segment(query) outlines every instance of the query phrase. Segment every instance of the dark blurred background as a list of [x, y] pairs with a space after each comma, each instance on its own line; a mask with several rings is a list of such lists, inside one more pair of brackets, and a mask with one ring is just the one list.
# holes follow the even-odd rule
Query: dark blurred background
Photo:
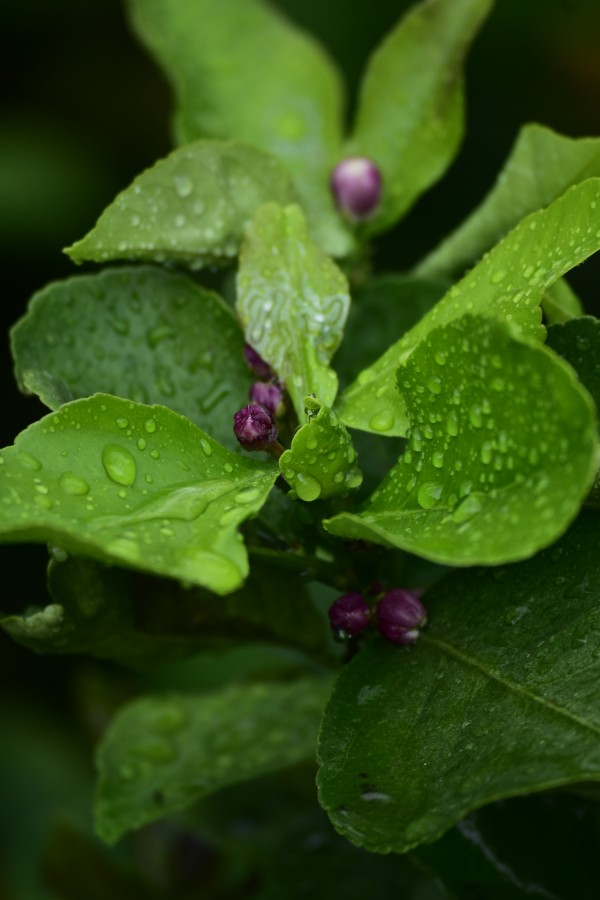
[[[120, 0], [5, 0], [0, 5], [0, 43], [3, 68], [0, 122], [0, 241], [2, 260], [1, 334], [23, 313], [30, 295], [50, 281], [76, 271], [60, 249], [85, 234], [107, 203], [139, 172], [170, 150], [170, 93], [164, 78], [130, 35]], [[404, 223], [380, 241], [374, 258], [378, 269], [407, 269], [470, 211], [490, 186], [521, 125], [536, 120], [570, 136], [600, 135], [600, 2], [590, 0], [497, 0], [496, 8], [476, 42], [467, 66], [468, 125], [462, 151], [445, 179], [419, 202]], [[32, 862], [56, 809], [69, 808], [71, 816], [86, 821], [88, 805], [89, 753], [85, 727], [75, 735], [61, 727], [70, 718], [80, 722], [82, 697], [94, 696], [96, 670], [79, 661], [36, 657], [0, 636], [0, 900], [30, 900], [50, 896], [34, 884]], [[366, 56], [409, 4], [406, 0], [370, 0], [361, 4], [340, 0], [278, 0], [277, 5], [303, 26], [320, 36], [347, 76], [350, 109]], [[45, 548], [0, 548], [3, 580], [1, 610], [16, 609], [44, 601]], [[20, 398], [14, 385], [6, 337], [0, 346], [3, 406], [0, 425], [2, 445], [12, 443], [15, 434], [45, 411], [35, 400]], [[573, 274], [572, 283], [589, 309], [596, 309], [600, 265], [594, 260]]]

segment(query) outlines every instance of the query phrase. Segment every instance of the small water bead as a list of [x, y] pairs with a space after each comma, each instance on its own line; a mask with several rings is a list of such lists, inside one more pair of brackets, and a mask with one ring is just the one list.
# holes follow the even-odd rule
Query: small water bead
[[435, 507], [438, 503], [442, 495], [442, 484], [431, 482], [424, 482], [419, 488], [417, 494], [417, 500], [420, 506], [424, 509], [429, 509]]
[[474, 428], [481, 428], [483, 424], [483, 420], [481, 408], [479, 405], [475, 404], [469, 410], [469, 420], [471, 424]]
[[146, 440], [143, 438], [139, 438], [137, 441], [137, 446], [140, 451], [143, 451], [146, 447]]
[[150, 451], [150, 455], [152, 459], [156, 460], [160, 458], [160, 454], [158, 450], [154, 449]]
[[71, 472], [64, 472], [59, 479], [59, 485], [62, 490], [69, 495], [83, 496], [90, 492], [90, 485], [83, 479], [77, 475]]
[[200, 445], [202, 450], [207, 457], [212, 455], [212, 448], [209, 442], [204, 438], [200, 438]]
[[174, 181], [176, 193], [183, 199], [189, 196], [193, 192], [194, 186], [192, 179], [188, 175], [182, 174], [175, 176]]
[[429, 391], [436, 395], [440, 395], [442, 388], [442, 382], [440, 376], [433, 376], [427, 380], [427, 387]]
[[144, 424], [145, 431], [150, 434], [154, 433], [156, 430], [156, 423], [154, 419], [150, 418]]
[[395, 417], [393, 411], [387, 410], [382, 410], [374, 414], [369, 421], [369, 427], [377, 432], [385, 432], [390, 430], [393, 426]]
[[102, 462], [106, 472], [110, 479], [119, 485], [129, 486], [133, 485], [136, 475], [136, 465], [134, 457], [127, 449], [115, 444], [107, 444], [102, 451]]
[[41, 470], [42, 466], [41, 462], [37, 458], [25, 451], [21, 451], [16, 454], [16, 461], [24, 468], [31, 471], [37, 471]]
[[432, 456], [432, 463], [434, 467], [439, 469], [443, 468], [444, 460], [444, 453], [440, 451], [435, 451]]
[[126, 418], [118, 418], [115, 423], [119, 429], [126, 429], [129, 424], [129, 420]]
[[260, 497], [260, 492], [257, 488], [251, 487], [247, 487], [238, 492], [234, 497], [235, 502], [241, 505], [252, 503]]

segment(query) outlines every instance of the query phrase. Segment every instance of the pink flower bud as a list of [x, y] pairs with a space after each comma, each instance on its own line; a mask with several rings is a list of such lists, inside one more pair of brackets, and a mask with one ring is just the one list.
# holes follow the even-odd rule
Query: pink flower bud
[[338, 207], [352, 219], [359, 220], [368, 218], [376, 209], [380, 202], [382, 183], [380, 171], [374, 163], [366, 157], [348, 157], [340, 162], [333, 171], [331, 178], [331, 188]]
[[253, 404], [261, 405], [274, 415], [276, 414], [282, 402], [282, 392], [278, 385], [271, 383], [256, 382], [250, 387], [249, 398]]
[[417, 640], [420, 628], [425, 624], [427, 617], [427, 611], [415, 593], [403, 589], [397, 588], [386, 593], [378, 603], [376, 612], [378, 631], [386, 638], [394, 643], [401, 644], [412, 644]]
[[255, 404], [251, 404], [234, 413], [234, 434], [241, 445], [245, 450], [254, 451], [267, 450], [276, 442], [278, 435], [276, 426], [269, 411], [262, 406]]
[[247, 365], [258, 378], [265, 379], [271, 378], [274, 374], [270, 366], [249, 344], [245, 344], [244, 349], [244, 353]]
[[339, 597], [331, 606], [329, 610], [329, 618], [332, 629], [338, 635], [342, 637], [356, 636], [365, 630], [369, 623], [370, 617], [370, 608], [364, 598], [358, 593], [348, 593]]

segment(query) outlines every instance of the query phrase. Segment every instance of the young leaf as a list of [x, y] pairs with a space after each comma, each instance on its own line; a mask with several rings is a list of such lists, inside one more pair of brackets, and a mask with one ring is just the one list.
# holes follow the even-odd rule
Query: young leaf
[[67, 550], [104, 561], [176, 578], [225, 594], [238, 588], [248, 573], [247, 555], [236, 530], [239, 523], [256, 514], [266, 499], [277, 475], [276, 465], [246, 459], [223, 448], [183, 417], [159, 405], [151, 407], [100, 394], [88, 399], [74, 401], [29, 427], [0, 456], [0, 541], [48, 541]]
[[381, 206], [368, 227], [373, 233], [385, 230], [406, 213], [420, 195], [440, 177], [453, 159], [462, 138], [464, 113], [463, 65], [468, 46], [491, 8], [492, 0], [428, 0], [408, 12], [373, 55], [364, 77], [355, 127], [347, 154], [365, 156], [374, 160], [382, 173], [384, 190]]
[[[100, 392], [110, 393], [145, 403], [162, 403], [188, 417], [224, 445], [236, 450], [238, 445], [232, 430], [232, 413], [246, 402], [251, 380], [243, 355], [244, 337], [231, 309], [216, 295], [183, 276], [150, 267], [122, 267], [51, 284], [33, 297], [28, 312], [15, 326], [10, 337], [20, 389], [33, 390], [52, 410], [67, 401]], [[62, 392], [49, 388], [61, 384]]]
[[196, 270], [208, 265], [227, 265], [237, 256], [244, 229], [260, 205], [268, 201], [287, 203], [296, 199], [289, 175], [277, 159], [254, 147], [213, 141], [199, 141], [175, 151], [136, 178], [102, 214], [95, 227], [84, 238], [65, 250], [74, 262], [126, 259], [161, 263], [174, 261]]
[[246, 235], [242, 250], [238, 280], [237, 308], [246, 333], [247, 340], [274, 369], [285, 383], [299, 418], [304, 417], [304, 397], [314, 392], [327, 406], [332, 406], [337, 390], [337, 377], [328, 363], [340, 342], [350, 302], [346, 278], [332, 260], [328, 258], [310, 238], [305, 217], [299, 207], [293, 205], [283, 208], [275, 204], [267, 204], [260, 209]]
[[410, 446], [359, 514], [343, 513], [324, 523], [329, 532], [349, 539], [364, 539], [399, 547], [434, 561], [457, 565], [492, 564], [525, 558], [557, 538], [572, 520], [593, 481], [597, 465], [596, 417], [591, 399], [568, 366], [544, 346], [518, 339], [510, 328], [487, 317], [467, 316], [432, 331], [398, 370], [398, 384], [405, 398], [411, 422]]
[[414, 327], [394, 344], [369, 368], [363, 371], [340, 399], [338, 414], [349, 427], [401, 436], [405, 435], [408, 424], [405, 408], [397, 402], [396, 369], [435, 327], [452, 321], [467, 313], [485, 313], [511, 323], [526, 336], [542, 340], [545, 332], [541, 326], [539, 304], [548, 288], [565, 273], [600, 249], [600, 179], [593, 178], [571, 188], [550, 206], [526, 218], [489, 253]]
[[357, 457], [350, 435], [332, 410], [313, 397], [305, 397], [304, 402], [308, 421], [294, 435], [290, 449], [284, 452], [279, 460], [282, 474], [292, 489], [290, 496], [307, 501], [327, 498], [348, 492], [359, 487], [362, 482], [362, 474], [356, 465]]
[[359, 653], [340, 676], [325, 714], [319, 742], [321, 800], [338, 830], [353, 842], [376, 852], [404, 852], [423, 842], [431, 842], [469, 812], [493, 800], [574, 783], [600, 780], [600, 657], [597, 650], [600, 633], [600, 569], [597, 548], [597, 513], [586, 513], [557, 546], [520, 565], [488, 573], [475, 571], [451, 574], [427, 594], [430, 626], [409, 653], [376, 640]]
[[189, 805], [201, 798], [228, 785], [241, 782], [314, 756], [317, 730], [322, 710], [331, 689], [330, 680], [305, 679], [289, 684], [259, 684], [235, 686], [208, 695], [144, 698], [124, 708], [114, 720], [99, 749], [97, 759], [99, 778], [96, 799], [96, 829], [105, 841], [112, 843], [128, 831]]
[[525, 216], [552, 203], [570, 187], [594, 176], [600, 176], [600, 138], [571, 139], [538, 124], [529, 124], [522, 128], [495, 185], [482, 202], [464, 222], [417, 266], [415, 272], [424, 277], [457, 275], [461, 273], [496, 243]]
[[567, 361], [575, 370], [580, 380], [591, 394], [598, 409], [600, 409], [600, 320], [590, 316], [585, 316], [560, 324], [553, 325], [548, 328], [547, 345]]
[[351, 239], [335, 211], [328, 185], [329, 172], [339, 156], [342, 130], [342, 92], [339, 74], [330, 59], [317, 43], [262, 0], [231, 0], [216, 4], [209, 0], [128, 0], [135, 30], [168, 74], [177, 96], [176, 133], [179, 143], [187, 143], [203, 137], [238, 140], [260, 148], [279, 158], [292, 173], [319, 245], [333, 256], [345, 255], [351, 248]]

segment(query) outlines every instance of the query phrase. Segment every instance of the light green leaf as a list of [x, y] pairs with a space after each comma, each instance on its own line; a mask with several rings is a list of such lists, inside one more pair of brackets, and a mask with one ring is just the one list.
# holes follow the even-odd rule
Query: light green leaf
[[421, 276], [447, 276], [461, 273], [496, 243], [525, 216], [552, 203], [571, 186], [594, 176], [600, 176], [600, 138], [587, 138], [571, 139], [538, 124], [529, 124], [522, 128], [495, 185], [482, 202], [464, 222], [417, 266], [416, 271]]
[[274, 369], [285, 383], [299, 418], [304, 417], [304, 397], [314, 392], [327, 406], [332, 406], [337, 392], [337, 377], [328, 363], [340, 342], [350, 302], [347, 280], [335, 263], [326, 256], [310, 238], [305, 217], [299, 207], [293, 205], [283, 208], [275, 204], [267, 204], [260, 209], [246, 235], [242, 250], [238, 278], [237, 309], [246, 332], [246, 339]]
[[556, 539], [573, 519], [593, 480], [597, 463], [596, 416], [590, 397], [581, 387], [570, 367], [542, 345], [517, 339], [510, 328], [487, 317], [468, 316], [432, 331], [398, 371], [398, 383], [405, 398], [411, 422], [410, 446], [359, 514], [342, 513], [324, 524], [331, 533], [351, 539], [365, 539], [405, 549], [432, 560], [453, 565], [493, 564], [525, 558]]
[[230, 308], [217, 296], [184, 276], [149, 267], [122, 267], [51, 284], [33, 297], [27, 315], [14, 327], [11, 336], [17, 379], [21, 388], [32, 390], [53, 410], [68, 400], [103, 391], [145, 403], [163, 403], [186, 416], [231, 450], [238, 447], [232, 428], [232, 413], [246, 403], [251, 380], [243, 355], [244, 336]]
[[472, 571], [450, 575], [426, 595], [430, 625], [410, 652], [376, 640], [358, 654], [340, 676], [325, 714], [319, 744], [321, 800], [338, 830], [353, 842], [376, 852], [404, 852], [423, 842], [433, 841], [467, 813], [493, 800], [584, 781], [600, 781], [600, 656], [597, 649], [600, 638], [600, 569], [597, 548], [597, 514], [584, 514], [559, 544], [526, 563], [488, 573]]
[[598, 409], [600, 409], [600, 320], [591, 316], [585, 316], [560, 324], [553, 325], [548, 328], [547, 345], [567, 361], [575, 370], [580, 380], [591, 394]]
[[284, 477], [292, 489], [290, 496], [308, 501], [327, 498], [348, 492], [359, 487], [362, 482], [362, 474], [356, 465], [357, 457], [350, 435], [333, 411], [316, 398], [306, 397], [304, 401], [308, 422], [296, 431], [290, 448], [283, 453], [279, 460], [280, 468]]
[[266, 499], [278, 472], [275, 465], [246, 459], [223, 448], [185, 418], [163, 407], [137, 404], [99, 393], [90, 399], [73, 401], [28, 428], [0, 456], [0, 541], [48, 541], [67, 550], [104, 561], [180, 579], [224, 595], [238, 588], [248, 573], [247, 555], [236, 529], [242, 521], [256, 514]]
[[39, 653], [62, 654], [84, 654], [115, 661], [134, 668], [146, 669], [201, 651], [223, 650], [256, 641], [293, 647], [323, 659], [328, 657], [328, 634], [323, 619], [309, 599], [305, 585], [299, 582], [290, 594], [288, 573], [254, 564], [244, 588], [223, 598], [199, 588], [183, 588], [173, 581], [105, 566], [84, 558], [69, 556], [62, 561], [51, 560], [47, 587], [53, 601], [44, 607], [33, 606], [20, 615], [12, 614], [0, 618], [0, 626], [17, 642]]
[[328, 182], [329, 174], [339, 155], [342, 131], [342, 89], [338, 72], [322, 47], [263, 0], [229, 0], [216, 4], [210, 0], [129, 0], [134, 28], [167, 73], [175, 91], [177, 102], [175, 128], [178, 141], [183, 144], [204, 137], [239, 140], [267, 151], [283, 161], [292, 174], [318, 243], [332, 256], [346, 255], [353, 244], [334, 208]]
[[584, 313], [582, 303], [564, 277], [558, 281], [548, 289], [542, 300], [542, 308], [546, 321], [551, 324], [564, 322], [574, 318], [581, 317]]
[[538, 211], [525, 219], [473, 269], [413, 328], [396, 342], [369, 368], [364, 370], [340, 398], [338, 413], [347, 426], [403, 437], [408, 426], [406, 411], [397, 401], [396, 370], [434, 327], [451, 322], [467, 313], [485, 313], [511, 323], [525, 336], [543, 340], [545, 332], [541, 325], [539, 304], [547, 290], [564, 274], [600, 249], [600, 179], [594, 178], [573, 187], [546, 209]]
[[409, 11], [376, 51], [368, 65], [363, 82], [355, 127], [348, 150], [348, 155], [363, 155], [371, 158], [380, 168], [383, 178], [382, 204], [367, 227], [372, 232], [383, 231], [406, 213], [420, 195], [441, 177], [456, 154], [463, 134], [464, 116], [463, 65], [469, 45], [492, 6], [492, 0], [427, 0]]
[[95, 227], [84, 238], [65, 250], [75, 263], [123, 259], [162, 263], [176, 262], [197, 270], [208, 265], [227, 265], [237, 256], [244, 229], [259, 206], [267, 201], [287, 203], [296, 199], [289, 175], [275, 158], [254, 147], [211, 141], [199, 141], [175, 151], [136, 178], [102, 214]]
[[182, 808], [217, 790], [314, 757], [317, 731], [321, 713], [331, 688], [330, 680], [305, 679], [289, 684], [263, 683], [230, 687], [208, 695], [143, 698], [124, 708], [116, 717], [100, 745], [97, 758], [99, 777], [96, 799], [96, 829], [105, 841], [112, 843], [128, 831]]

